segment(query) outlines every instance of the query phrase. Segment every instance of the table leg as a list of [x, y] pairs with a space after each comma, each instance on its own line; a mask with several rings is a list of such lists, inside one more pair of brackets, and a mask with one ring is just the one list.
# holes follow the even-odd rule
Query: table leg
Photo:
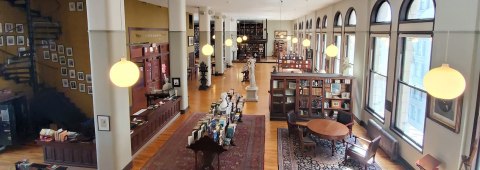
[[332, 140], [332, 156], [334, 156], [335, 146], [335, 142], [336, 141]]

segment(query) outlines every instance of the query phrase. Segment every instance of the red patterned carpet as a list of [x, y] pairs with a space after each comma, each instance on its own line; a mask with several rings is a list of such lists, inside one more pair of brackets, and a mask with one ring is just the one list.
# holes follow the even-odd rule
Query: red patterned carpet
[[[234, 139], [236, 146], [226, 146], [227, 151], [221, 154], [220, 155], [220, 169], [239, 170], [263, 170], [264, 166], [265, 129], [265, 117], [262, 115], [244, 115], [242, 118], [243, 122], [238, 124]], [[180, 169], [185, 170], [194, 169], [195, 160], [194, 153], [192, 150], [186, 148], [187, 144], [187, 138], [197, 121], [205, 115], [204, 113], [195, 113], [178, 129], [166, 143], [147, 163], [143, 169], [154, 170], [169, 170]], [[217, 161], [216, 157], [213, 166], [217, 168]], [[202, 162], [199, 158], [197, 161]]]

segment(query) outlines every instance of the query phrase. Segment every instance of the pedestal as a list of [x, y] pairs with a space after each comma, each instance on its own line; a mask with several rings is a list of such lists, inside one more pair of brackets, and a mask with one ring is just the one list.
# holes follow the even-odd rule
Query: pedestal
[[248, 102], [257, 102], [258, 100], [258, 94], [257, 96], [258, 87], [247, 86], [246, 89], [247, 93], [246, 98], [245, 100]]

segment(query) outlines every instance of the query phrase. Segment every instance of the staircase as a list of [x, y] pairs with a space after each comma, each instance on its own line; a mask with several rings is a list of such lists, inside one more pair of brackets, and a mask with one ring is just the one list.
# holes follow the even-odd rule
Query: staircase
[[[13, 80], [17, 83], [27, 83], [32, 86], [34, 91], [38, 91], [38, 85], [35, 66], [36, 60], [36, 47], [41, 46], [48, 46], [48, 42], [54, 41], [58, 39], [61, 34], [61, 27], [59, 23], [52, 21], [51, 17], [42, 16], [40, 11], [32, 10], [30, 6], [30, 0], [7, 0], [12, 6], [24, 9], [26, 13], [28, 26], [29, 49], [25, 52], [21, 52], [19, 56], [15, 54], [11, 54], [5, 51], [0, 51], [0, 52], [7, 53], [7, 57], [6, 61], [2, 64], [0, 64], [0, 76], [2, 76], [8, 80]], [[3, 32], [9, 31], [8, 29]]]

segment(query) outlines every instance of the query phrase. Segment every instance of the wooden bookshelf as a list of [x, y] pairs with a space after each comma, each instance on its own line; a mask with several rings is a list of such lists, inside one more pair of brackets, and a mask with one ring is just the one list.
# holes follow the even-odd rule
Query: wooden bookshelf
[[279, 70], [281, 71], [285, 69], [297, 69], [302, 71], [303, 72], [312, 72], [312, 60], [310, 59], [306, 59], [296, 54], [292, 53], [291, 54], [287, 54], [282, 57], [279, 57], [277, 60]]
[[279, 58], [284, 56], [286, 54], [287, 50], [287, 42], [283, 40], [274, 40], [274, 50], [273, 57]]
[[351, 112], [352, 104], [352, 96], [353, 77], [342, 76], [335, 74], [305, 73], [300, 74], [292, 73], [279, 73], [271, 73], [270, 92], [270, 119], [275, 120], [285, 120], [288, 112], [293, 110], [299, 117], [310, 118], [314, 118], [335, 117], [335, 112], [341, 110]]
[[267, 40], [264, 36], [264, 27], [262, 22], [248, 21], [240, 21], [237, 25], [237, 36], [244, 37], [242, 36], [247, 35], [248, 39], [247, 40], [237, 44], [237, 56], [238, 60], [244, 60], [249, 57], [254, 57], [258, 60], [262, 58], [266, 58], [266, 52], [265, 54]]

